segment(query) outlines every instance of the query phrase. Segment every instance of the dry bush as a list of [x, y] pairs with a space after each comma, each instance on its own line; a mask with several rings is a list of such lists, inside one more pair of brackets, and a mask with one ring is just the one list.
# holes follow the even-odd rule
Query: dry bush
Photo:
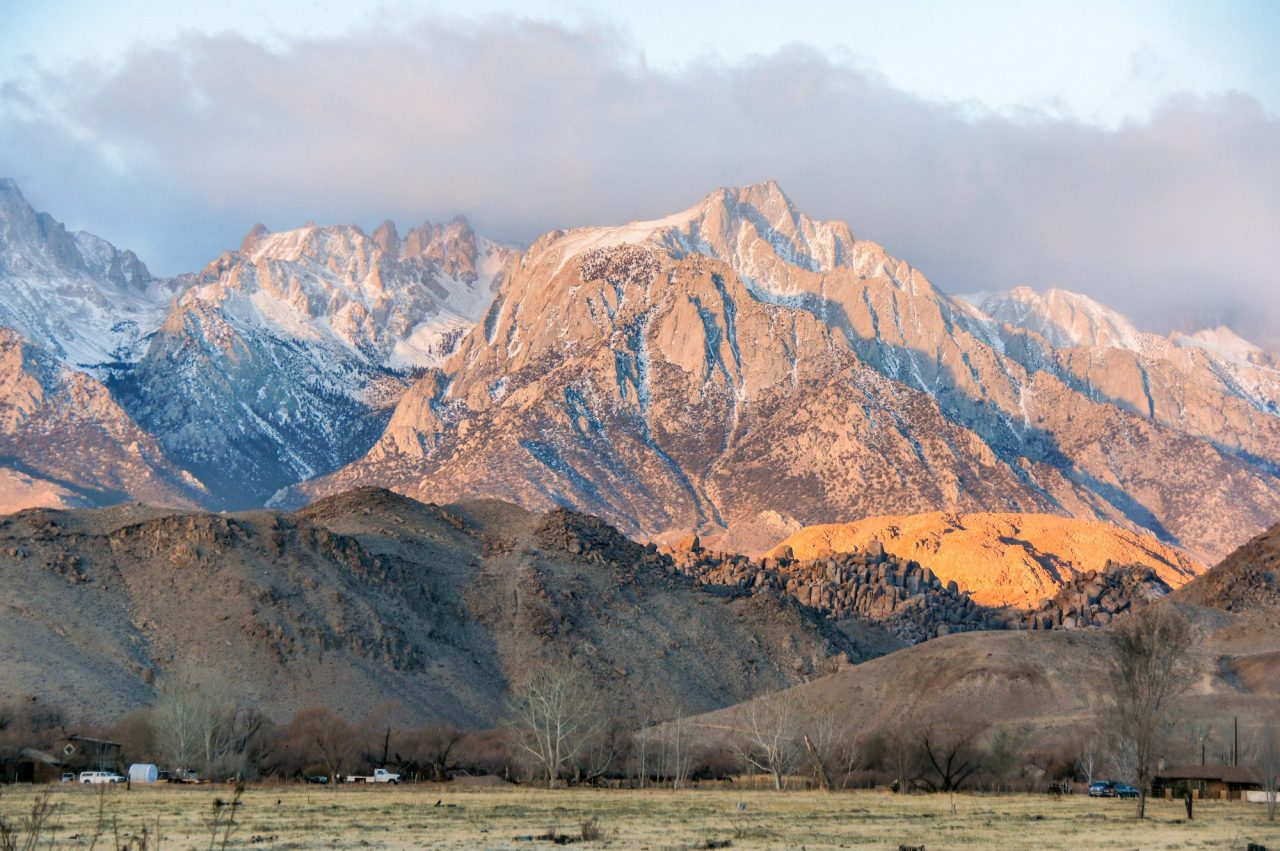
[[57, 806], [52, 802], [52, 788], [46, 788], [34, 797], [31, 808], [26, 815], [14, 822], [0, 816], [0, 851], [34, 851], [41, 843], [46, 833], [52, 828], [51, 821]]

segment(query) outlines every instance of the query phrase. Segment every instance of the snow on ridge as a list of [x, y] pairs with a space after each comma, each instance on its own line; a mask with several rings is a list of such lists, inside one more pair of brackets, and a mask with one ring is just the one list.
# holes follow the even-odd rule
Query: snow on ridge
[[1229, 360], [1257, 365], [1259, 361], [1270, 361], [1265, 350], [1240, 336], [1228, 327], [1220, 325], [1214, 328], [1204, 328], [1189, 334], [1176, 333], [1171, 336], [1175, 345], [1184, 348], [1198, 348], [1212, 353]]

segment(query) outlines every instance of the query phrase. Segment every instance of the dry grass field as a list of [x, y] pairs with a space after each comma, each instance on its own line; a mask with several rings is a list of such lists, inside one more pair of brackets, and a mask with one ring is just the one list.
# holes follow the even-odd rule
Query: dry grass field
[[[897, 848], [901, 843], [935, 849], [1244, 849], [1249, 842], [1280, 848], [1280, 825], [1267, 823], [1262, 804], [1200, 802], [1194, 822], [1186, 823], [1181, 803], [1152, 802], [1147, 822], [1132, 820], [1132, 802], [1024, 795], [898, 796], [882, 792], [792, 793], [713, 791], [550, 791], [521, 788], [466, 789], [452, 785], [405, 787], [250, 787], [243, 795], [224, 847], [280, 849], [343, 848], [548, 848], [550, 834], [565, 836], [578, 848], [689, 849], [711, 847]], [[234, 793], [229, 787], [110, 789], [54, 786], [50, 800], [55, 808], [40, 848], [76, 848], [113, 848], [138, 847], [145, 828], [148, 849], [224, 848], [222, 831], [210, 841], [215, 800], [229, 801]], [[24, 816], [43, 789], [19, 786], [0, 791], [0, 814], [11, 821]], [[599, 837], [583, 842], [584, 825]]]

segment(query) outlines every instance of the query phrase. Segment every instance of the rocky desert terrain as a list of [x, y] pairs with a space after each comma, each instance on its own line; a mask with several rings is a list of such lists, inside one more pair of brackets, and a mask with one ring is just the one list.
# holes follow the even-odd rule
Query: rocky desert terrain
[[[868, 732], [959, 722], [1035, 730], [1038, 742], [1077, 744], [1097, 733], [1104, 704], [1106, 661], [1111, 648], [1105, 629], [1024, 629], [972, 632], [937, 638], [854, 666], [795, 688], [796, 697], [817, 705], [838, 706]], [[1175, 607], [1192, 622], [1201, 677], [1183, 703], [1186, 718], [1205, 720], [1239, 717], [1242, 723], [1258, 724], [1280, 714], [1280, 595], [1273, 571], [1280, 560], [1280, 526], [1276, 526], [1239, 549], [1221, 564], [1174, 591], [1141, 592], [1151, 605]], [[731, 707], [697, 721], [712, 729], [730, 729], [742, 707]], [[1106, 572], [1085, 581], [1105, 588], [1110, 582]], [[1069, 589], [1058, 600], [1072, 599], [1078, 592]], [[1032, 612], [1024, 626], [1029, 627], [1038, 615]], [[1060, 621], [1064, 609], [1052, 610]]]
[[8, 591], [0, 604], [0, 672], [11, 695], [32, 695], [107, 719], [150, 702], [167, 678], [198, 676], [228, 695], [280, 716], [317, 704], [357, 716], [392, 703], [409, 720], [445, 720], [472, 728], [495, 723], [510, 682], [540, 662], [560, 662], [585, 670], [613, 697], [616, 710], [671, 718], [736, 702], [764, 690], [795, 684], [869, 656], [890, 639], [870, 627], [850, 632], [786, 595], [740, 596], [715, 587], [697, 588], [653, 551], [627, 540], [600, 521], [570, 512], [530, 513], [509, 504], [485, 501], [439, 506], [422, 504], [386, 491], [364, 489], [323, 500], [294, 515], [264, 511], [224, 515], [120, 505], [109, 509], [61, 511], [34, 509], [0, 519], [0, 581]]

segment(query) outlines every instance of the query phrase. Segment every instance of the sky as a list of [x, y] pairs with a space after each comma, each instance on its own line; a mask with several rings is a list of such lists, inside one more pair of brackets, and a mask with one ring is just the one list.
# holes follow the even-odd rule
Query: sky
[[552, 0], [364, 3], [311, 2], [0, 0], [0, 176], [14, 177], [35, 207], [137, 252], [161, 275], [201, 268], [258, 222], [278, 231], [312, 220], [373, 226], [388, 217], [405, 226], [464, 213], [480, 232], [524, 244], [550, 229], [657, 217], [689, 206], [717, 187], [777, 179], [798, 207], [815, 216], [847, 220], [857, 235], [880, 242], [947, 291], [1060, 286], [1098, 297], [1156, 331], [1223, 321], [1272, 346], [1280, 340], [1280, 2], [920, 2], [556, 2]]

